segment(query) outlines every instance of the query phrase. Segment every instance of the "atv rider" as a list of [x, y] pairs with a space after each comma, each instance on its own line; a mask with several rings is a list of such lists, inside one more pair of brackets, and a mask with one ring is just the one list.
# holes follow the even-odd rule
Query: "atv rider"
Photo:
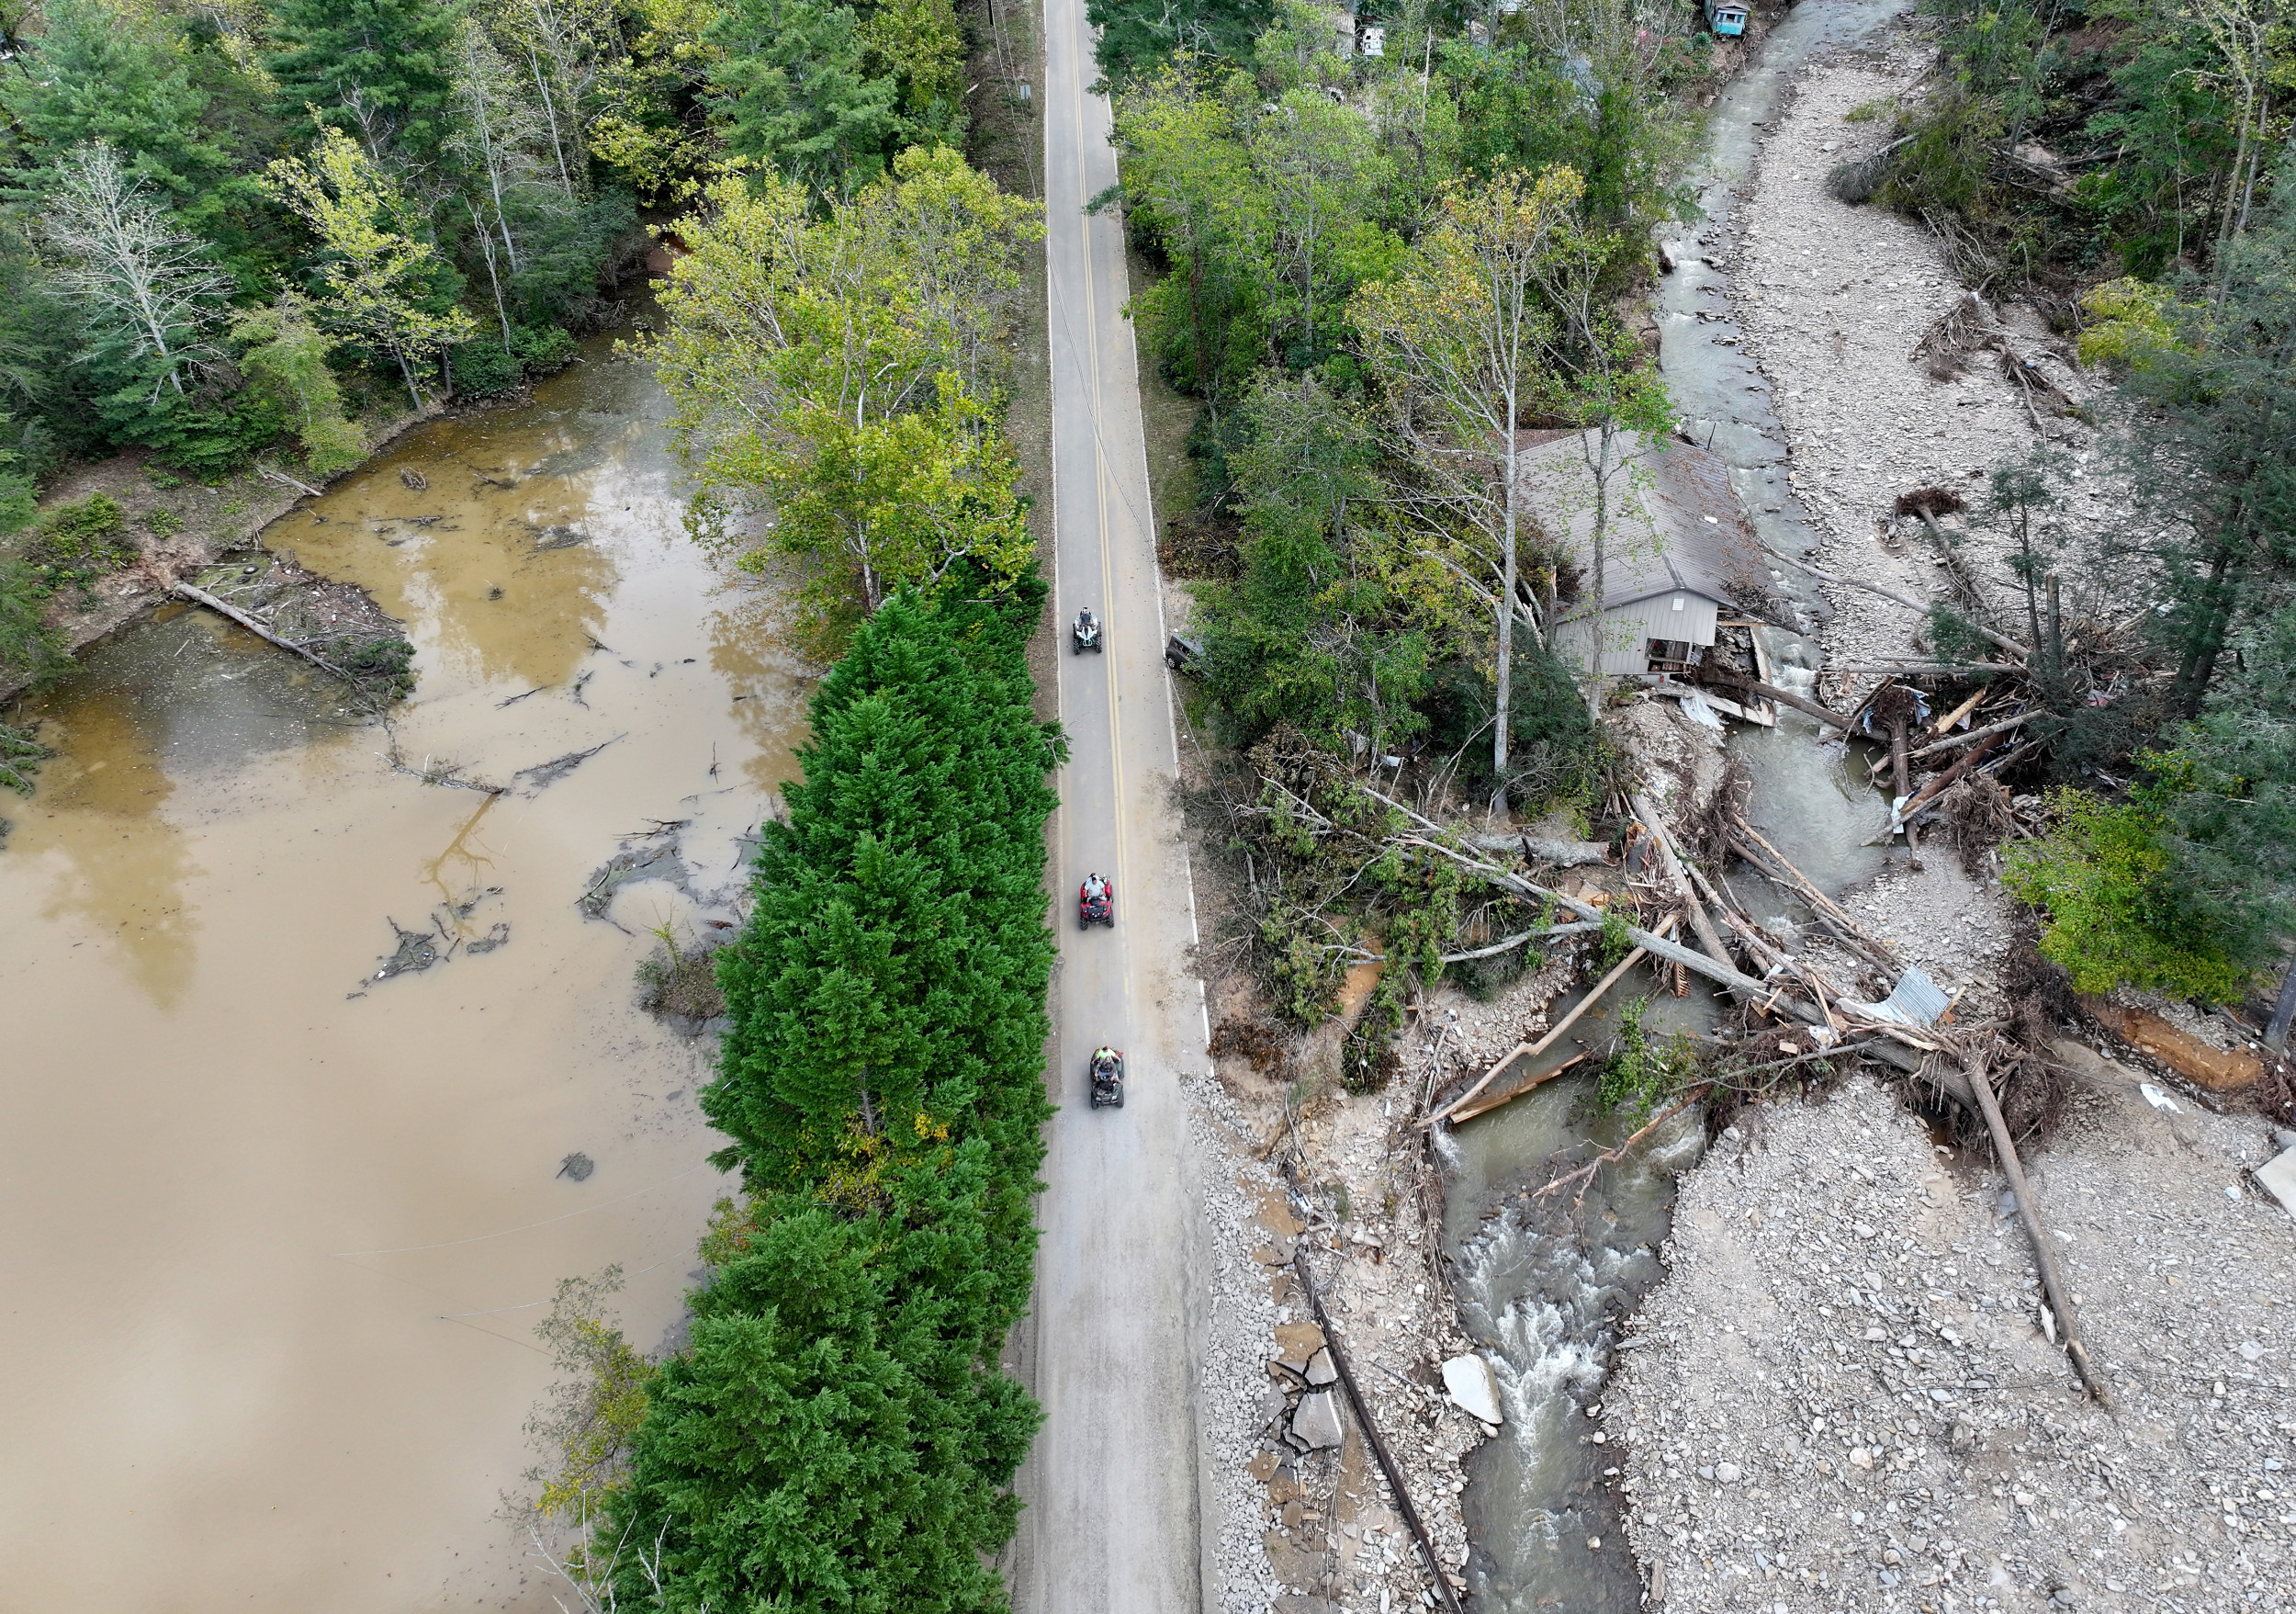
[[1096, 872], [1088, 874], [1083, 886], [1083, 894], [1087, 902], [1097, 903], [1105, 900], [1109, 895], [1108, 883]]
[[1099, 625], [1091, 608], [1087, 605], [1080, 608], [1075, 625], [1075, 633], [1079, 638], [1087, 641], [1097, 636]]

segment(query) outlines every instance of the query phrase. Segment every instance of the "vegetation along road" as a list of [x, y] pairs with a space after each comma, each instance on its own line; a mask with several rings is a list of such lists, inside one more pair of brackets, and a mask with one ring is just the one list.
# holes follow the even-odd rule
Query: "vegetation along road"
[[[1087, 604], [1109, 625], [1104, 654], [1074, 654], [1063, 627], [1059, 713], [1070, 743], [1053, 867], [1064, 952], [1057, 982], [1055, 1103], [1039, 1217], [1043, 1240], [1025, 1356], [1046, 1421], [1020, 1480], [1024, 1499], [1014, 1600], [1025, 1611], [1169, 1609], [1194, 1606], [1199, 1595], [1190, 1327], [1193, 1216], [1187, 1213], [1184, 1104], [1175, 1076], [1206, 1046], [1200, 989], [1180, 968], [1194, 933], [1189, 886], [1166, 789], [1176, 758], [1162, 646], [1164, 638], [1120, 223], [1112, 213], [1088, 217], [1084, 203], [1116, 181], [1108, 101], [1086, 89], [1096, 75], [1081, 0], [1052, 0], [1046, 9], [1046, 203], [1056, 515], [1055, 608], [1064, 625]], [[1090, 1049], [1108, 1041], [1128, 1053], [1128, 1098], [1120, 1112], [1090, 1107], [1084, 1076]], [[1075, 929], [1075, 886], [1093, 869], [1116, 881], [1119, 921], [1112, 931]]]

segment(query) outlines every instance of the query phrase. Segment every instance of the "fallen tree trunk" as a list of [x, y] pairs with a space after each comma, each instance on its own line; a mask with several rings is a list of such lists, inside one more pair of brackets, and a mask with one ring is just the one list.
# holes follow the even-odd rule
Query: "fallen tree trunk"
[[2064, 1347], [2093, 1398], [2109, 1411], [2111, 1405], [2108, 1389], [2094, 1365], [2080, 1333], [2072, 1300], [2059, 1273], [2048, 1232], [2043, 1225], [1992, 1086], [1985, 1055], [1980, 1049], [1966, 1060], [1966, 1076], [1977, 1106], [1984, 1117], [1998, 1159], [2007, 1177], [2025, 1230], [2033, 1247], [2043, 1283], [2065, 1336]]
[[1743, 688], [1750, 693], [1804, 712], [1846, 732], [1851, 728], [1850, 719], [1815, 701], [1766, 683], [1750, 681], [1741, 685], [1733, 684], [1728, 687]]
[[294, 488], [306, 494], [315, 497], [321, 496], [321, 491], [266, 466], [258, 465], [255, 468], [264, 477]]
[[212, 609], [266, 641], [308, 660], [336, 677], [356, 686], [357, 679], [309, 649], [280, 636], [248, 614], [208, 593], [191, 584], [178, 581], [171, 585], [171, 592], [179, 596]]
[[1380, 1434], [1351, 1369], [1351, 1363], [1322, 1302], [1306, 1253], [1307, 1240], [1303, 1235], [1294, 1245], [1293, 1264], [1352, 1411], [1389, 1486], [1397, 1507], [1428, 1566], [1439, 1598], [1450, 1614], [1464, 1614], [1458, 1598], [1413, 1502], [1404, 1474]]
[[[1428, 1130], [1483, 1091], [1501, 1070], [1519, 1057], [1533, 1057], [1551, 1045], [1616, 983], [1623, 976], [1648, 954], [1648, 949], [1638, 945], [1604, 976], [1570, 1010], [1536, 1042], [1521, 1043], [1494, 1064], [1466, 1093], [1420, 1122], [1421, 1130]], [[1670, 915], [1661, 921], [1657, 935], [1661, 937], [1674, 926], [1674, 916]]]
[[[1926, 617], [1930, 608], [1891, 590], [1863, 580], [1826, 571], [1807, 562], [1764, 545], [1764, 548], [1773, 555], [1824, 581], [1861, 589], [1897, 604]], [[2032, 649], [1980, 624], [1973, 622], [1971, 626], [1983, 637], [2023, 661], [2031, 659]]]
[[1478, 850], [1489, 852], [1509, 852], [1521, 845], [1527, 860], [1562, 867], [1605, 863], [1608, 860], [1607, 847], [1602, 843], [1535, 837], [1518, 831], [1508, 833], [1482, 833], [1468, 838]]
[[1754, 867], [1802, 897], [1823, 924], [1852, 949], [1864, 953], [1872, 963], [1893, 973], [1902, 970], [1902, 964], [1892, 948], [1863, 929], [1851, 916], [1789, 862], [1741, 817], [1732, 819], [1732, 848]]
[[1502, 1107], [1562, 1076], [1591, 1056], [1588, 1053], [1582, 1052], [1518, 1087], [1503, 1093], [1489, 1095], [1470, 1104], [1462, 1100], [1459, 1104], [1447, 1112], [1446, 1117], [1452, 1124], [1457, 1125]]
[[1730, 954], [1694, 890], [1660, 818], [1643, 795], [1637, 793], [1629, 796], [1628, 806], [1650, 834], [1662, 869], [1681, 895], [1694, 934], [1706, 953], [1719, 963], [1731, 964]]
[[1892, 823], [1879, 835], [1862, 843], [1868, 846], [1884, 844], [1893, 837], [1896, 830], [1911, 820], [1918, 812], [1984, 759], [2005, 737], [2005, 730], [1985, 739], [1945, 772], [1938, 775], [1916, 796], [1893, 813]]
[[[2013, 731], [2038, 714], [2027, 712], [1991, 725], [1926, 744], [1908, 753], [1908, 762], [1915, 762]], [[1885, 762], [1877, 761], [1869, 770], [1870, 776], [1877, 778]]]

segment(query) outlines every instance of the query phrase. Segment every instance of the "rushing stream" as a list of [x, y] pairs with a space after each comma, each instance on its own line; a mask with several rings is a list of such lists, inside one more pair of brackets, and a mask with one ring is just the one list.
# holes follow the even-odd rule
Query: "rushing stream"
[[[1469, 1567], [1471, 1606], [1483, 1614], [1530, 1614], [1548, 1608], [1626, 1614], [1640, 1606], [1641, 1582], [1607, 1495], [1615, 1458], [1589, 1439], [1619, 1324], [1662, 1273], [1655, 1253], [1669, 1233], [1674, 1177], [1696, 1161], [1704, 1133], [1692, 1116], [1670, 1123], [1626, 1163], [1601, 1174], [1580, 1205], [1570, 1191], [1544, 1202], [1525, 1196], [1556, 1160], [1573, 1161], [1617, 1142], [1628, 1127], [1594, 1105], [1594, 1077], [1573, 1073], [1460, 1128], [1453, 1139], [1446, 1230], [1466, 1324], [1495, 1363], [1507, 1424], [1471, 1457], [1464, 1507], [1475, 1551]], [[1731, 479], [1763, 542], [1788, 553], [1808, 552], [1818, 536], [1792, 494], [1766, 380], [1738, 344], [1735, 322], [1698, 319], [1728, 309], [1727, 277], [1690, 247], [1657, 291], [1662, 371], [1676, 414], [1730, 467]], [[1887, 819], [1887, 799], [1851, 776], [1840, 740], [1822, 741], [1814, 720], [1786, 710], [1775, 730], [1738, 728], [1729, 744], [1753, 782], [1749, 818], [1820, 886], [1834, 893], [1878, 871], [1883, 852], [1861, 843]], [[1908, 7], [1906, 0], [1804, 0], [1770, 36], [1710, 114], [1699, 186], [1705, 233], [1717, 240], [1756, 154], [1761, 131], [1799, 68], [1817, 55], [1873, 38]], [[1547, 1058], [1555, 1063], [1611, 1036], [1617, 999], [1650, 992], [1649, 1032], [1710, 1023], [1711, 1005], [1700, 989], [1680, 1001], [1653, 988], [1646, 969], [1623, 984]], [[1814, 640], [1764, 628], [1764, 645], [1782, 683], [1807, 690], [1820, 659]], [[1775, 892], [1754, 885], [1739, 887], [1759, 916], [1794, 916]], [[1822, 611], [1804, 579], [1779, 569], [1776, 588]]]
[[[386, 730], [342, 702], [332, 683], [203, 611], [171, 606], [98, 649], [71, 681], [28, 709], [57, 751], [0, 859], [1, 1221], [8, 1228], [0, 1520], [16, 1605], [109, 1613], [179, 1608], [359, 1611], [555, 1606], [502, 1507], [533, 1461], [522, 1427], [553, 1376], [531, 1333], [558, 1280], [618, 1263], [629, 1276], [619, 1313], [638, 1345], [653, 1349], [677, 1315], [703, 1217], [723, 1191], [693, 1097], [704, 1055], [636, 1010], [634, 970], [663, 924], [681, 940], [731, 911], [747, 834], [793, 763], [811, 671], [780, 644], [773, 595], [726, 581], [682, 536], [659, 389], [601, 338], [529, 403], [427, 424], [263, 535], [320, 573], [360, 583], [407, 626], [420, 682]], [[428, 784], [386, 761], [394, 742], [406, 769], [508, 786], [500, 796]], [[625, 848], [637, 872], [577, 906]], [[427, 967], [377, 978], [407, 933], [430, 932], [400, 958]], [[605, 742], [572, 768], [539, 768]]]

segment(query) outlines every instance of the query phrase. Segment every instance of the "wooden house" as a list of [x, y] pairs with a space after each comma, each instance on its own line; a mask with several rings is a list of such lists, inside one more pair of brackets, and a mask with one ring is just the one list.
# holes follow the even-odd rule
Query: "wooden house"
[[1703, 649], [1715, 644], [1719, 623], [1740, 613], [1733, 602], [1765, 596], [1770, 581], [1762, 551], [1719, 457], [1687, 442], [1621, 434], [1613, 446], [1622, 462], [1611, 475], [1600, 611], [1593, 600], [1593, 480], [1577, 432], [1524, 433], [1530, 461], [1524, 468], [1526, 505], [1544, 531], [1559, 540], [1580, 570], [1581, 597], [1555, 630], [1553, 649], [1576, 672], [1666, 679], [1690, 672]]

